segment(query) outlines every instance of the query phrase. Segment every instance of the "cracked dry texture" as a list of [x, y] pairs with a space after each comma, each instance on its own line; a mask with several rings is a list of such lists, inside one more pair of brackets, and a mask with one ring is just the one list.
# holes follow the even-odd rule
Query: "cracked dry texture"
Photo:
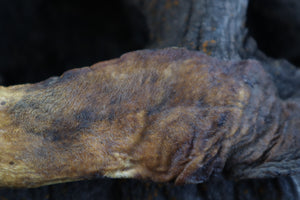
[[181, 48], [168, 48], [160, 50], [144, 50], [124, 54], [121, 58], [98, 63], [92, 66], [68, 71], [60, 77], [54, 77], [39, 83], [0, 88], [0, 186], [30, 187], [102, 176], [117, 178], [133, 178], [150, 179], [157, 182], [174, 181], [178, 184], [189, 183], [199, 183], [207, 180], [211, 175], [222, 172], [234, 179], [269, 177], [299, 173], [299, 126], [299, 114], [300, 108], [298, 100], [283, 101], [277, 98], [275, 87], [258, 62], [252, 60], [235, 62], [221, 61], [207, 56], [196, 51], [191, 51]]

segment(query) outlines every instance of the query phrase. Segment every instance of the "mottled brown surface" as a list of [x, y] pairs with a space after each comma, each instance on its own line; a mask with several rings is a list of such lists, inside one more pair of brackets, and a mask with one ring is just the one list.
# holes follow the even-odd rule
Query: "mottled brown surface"
[[100, 176], [149, 179], [158, 182], [174, 181], [179, 184], [186, 183], [197, 183], [205, 181], [213, 174], [223, 172], [231, 178], [250, 178], [271, 177], [296, 173], [300, 171], [299, 100], [284, 102], [277, 98], [275, 86], [257, 61], [224, 62], [207, 56], [195, 51], [173, 48], [160, 50], [145, 50], [125, 54], [121, 58], [99, 63], [93, 66], [69, 71], [59, 77], [55, 77], [39, 83], [0, 88], [0, 186], [32, 187], [48, 184]]

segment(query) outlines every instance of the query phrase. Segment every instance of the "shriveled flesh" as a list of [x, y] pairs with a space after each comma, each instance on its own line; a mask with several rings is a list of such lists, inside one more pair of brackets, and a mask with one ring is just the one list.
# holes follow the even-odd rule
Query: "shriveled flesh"
[[221, 61], [196, 52], [180, 48], [169, 48], [160, 50], [145, 50], [128, 53], [117, 59], [98, 63], [92, 66], [68, 71], [60, 77], [54, 77], [39, 83], [13, 86], [0, 88], [0, 186], [31, 187], [102, 176], [117, 178], [133, 178], [148, 179], [158, 182], [174, 181], [178, 184], [204, 182], [214, 173], [225, 173], [228, 177], [237, 179], [248, 178], [274, 177], [280, 175], [297, 174], [300, 170], [300, 100], [281, 101], [277, 96], [273, 83], [258, 62], [251, 60], [235, 62]]

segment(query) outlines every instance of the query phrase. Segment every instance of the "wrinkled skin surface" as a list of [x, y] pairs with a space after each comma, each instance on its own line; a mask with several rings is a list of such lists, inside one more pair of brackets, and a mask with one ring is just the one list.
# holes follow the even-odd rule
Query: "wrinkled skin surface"
[[148, 179], [158, 182], [174, 181], [178, 184], [191, 183], [199, 183], [207, 180], [213, 173], [223, 173], [229, 177], [237, 179], [248, 178], [274, 177], [280, 175], [294, 174], [300, 171], [299, 100], [282, 101], [278, 98], [272, 82], [268, 75], [256, 61], [225, 62], [209, 57], [198, 52], [179, 48], [169, 48], [161, 50], [145, 50], [128, 53], [117, 59], [98, 63], [92, 66], [68, 71], [60, 77], [54, 77], [39, 83], [0, 88], [0, 186], [30, 187], [102, 176], [117, 178], [135, 178]]

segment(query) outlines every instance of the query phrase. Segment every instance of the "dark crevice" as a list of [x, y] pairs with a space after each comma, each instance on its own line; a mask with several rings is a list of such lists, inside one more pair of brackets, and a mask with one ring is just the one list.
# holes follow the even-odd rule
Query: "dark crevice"
[[103, 1], [89, 0], [56, 0], [50, 1], [30, 0], [26, 1], [20, 0], [12, 1], [8, 0], [4, 0], [0, 2], [0, 73], [0, 84], [7, 85], [41, 81], [51, 76], [58, 75], [69, 69], [79, 67], [88, 66], [96, 62], [117, 57], [126, 52], [144, 48], [148, 41], [148, 31], [145, 19], [139, 10], [122, 2], [122, 0]]
[[275, 58], [282, 58], [286, 59], [295, 65], [300, 66], [300, 0], [250, 0], [249, 3], [247, 15], [247, 26], [250, 34], [256, 41], [259, 49], [269, 56]]
[[191, 23], [191, 19], [193, 12], [193, 7], [194, 1], [192, 0], [190, 4], [188, 9], [186, 21], [185, 26], [185, 28], [183, 32], [183, 38], [186, 38], [188, 32], [190, 28]]

